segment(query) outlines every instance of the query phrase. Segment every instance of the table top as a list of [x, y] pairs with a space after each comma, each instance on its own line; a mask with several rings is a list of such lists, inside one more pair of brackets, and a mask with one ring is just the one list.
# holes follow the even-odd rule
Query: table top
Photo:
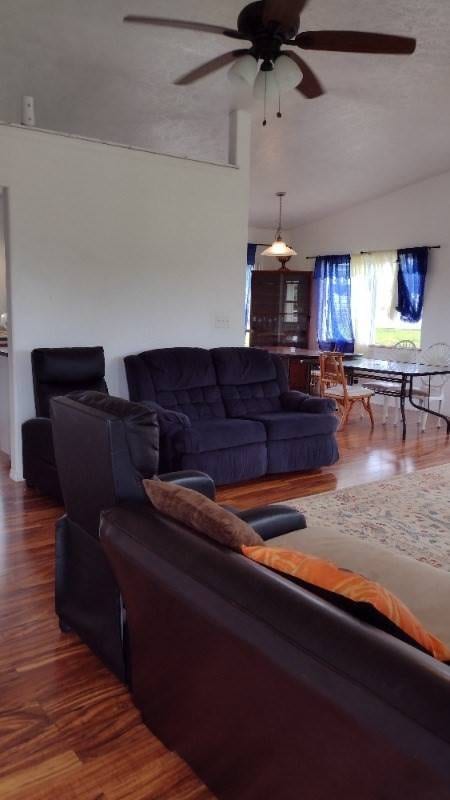
[[[357, 353], [352, 354], [344, 354], [343, 363], [345, 367], [358, 371], [411, 376], [428, 376], [438, 374], [450, 374], [450, 364], [432, 365], [422, 364], [418, 362], [409, 363], [408, 362], [383, 360], [367, 358]], [[318, 360], [323, 351], [318, 350], [284, 346], [267, 346], [258, 348], [282, 356], [294, 357], [314, 360]]]
[[354, 370], [368, 372], [392, 374], [407, 376], [427, 376], [441, 374], [450, 374], [450, 364], [432, 365], [423, 364], [416, 362], [412, 363], [397, 361], [393, 361], [373, 359], [362, 357], [351, 359], [345, 357], [343, 363], [345, 367], [350, 368]]
[[[285, 346], [267, 346], [263, 347], [259, 347], [256, 349], [262, 349], [266, 351], [277, 355], [284, 356], [298, 357], [302, 358], [319, 359], [323, 351], [316, 349], [309, 349]], [[361, 354], [345, 354], [346, 359], [360, 358]]]

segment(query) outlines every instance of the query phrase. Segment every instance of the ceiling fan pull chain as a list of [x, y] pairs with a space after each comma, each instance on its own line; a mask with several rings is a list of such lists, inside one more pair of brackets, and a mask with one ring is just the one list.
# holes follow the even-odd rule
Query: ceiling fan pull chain
[[281, 119], [282, 118], [281, 105], [281, 92], [279, 92], [279, 94], [278, 101], [279, 99], [278, 107], [277, 118]]
[[265, 127], [267, 124], [267, 112], [266, 114], [267, 106], [267, 72], [265, 72], [264, 75], [264, 79], [265, 83], [264, 88], [264, 117], [262, 125]]

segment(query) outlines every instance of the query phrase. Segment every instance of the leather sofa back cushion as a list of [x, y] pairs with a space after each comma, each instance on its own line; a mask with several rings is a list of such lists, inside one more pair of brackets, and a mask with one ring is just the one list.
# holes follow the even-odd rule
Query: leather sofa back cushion
[[301, 552], [269, 547], [251, 547], [243, 545], [242, 550], [244, 555], [256, 562], [297, 580], [306, 588], [315, 591], [323, 597], [362, 619], [433, 656], [440, 661], [450, 664], [450, 649], [441, 641], [426, 630], [410, 610], [393, 594], [376, 582], [370, 581], [363, 576], [338, 567], [331, 562]]
[[[80, 411], [83, 411], [83, 407], [91, 409], [98, 413], [100, 419], [106, 427], [108, 421], [120, 421], [123, 425], [125, 441], [127, 445], [131, 464], [139, 475], [153, 475], [158, 471], [159, 451], [159, 427], [156, 413], [142, 405], [120, 398], [93, 391], [78, 391], [70, 394], [67, 398], [81, 405]], [[67, 425], [73, 424], [74, 415], [77, 411], [77, 407], [69, 409], [73, 417], [67, 416]], [[90, 427], [86, 427], [88, 436]], [[118, 476], [116, 476], [116, 485], [118, 482]], [[112, 455], [117, 456], [117, 451]]]
[[243, 347], [241, 348], [215, 348], [211, 352], [227, 415], [231, 417], [243, 417], [253, 414], [281, 411], [280, 395], [288, 389], [287, 381], [283, 366], [279, 359], [266, 351]]
[[225, 411], [217, 381], [213, 362], [209, 351], [199, 348], [170, 348], [144, 352], [139, 356], [145, 364], [152, 381], [154, 392], [154, 400], [162, 406], [168, 409], [184, 413], [192, 420], [219, 418], [225, 418]]
[[72, 348], [39, 348], [32, 351], [32, 364], [34, 384], [36, 415], [50, 417], [50, 401], [53, 397], [66, 395], [77, 390], [89, 390], [107, 393], [107, 386], [104, 378], [105, 374], [105, 361], [103, 347], [76, 347]]
[[102, 347], [49, 348], [35, 349], [32, 353], [32, 361], [34, 374], [39, 383], [65, 383], [92, 382], [104, 378], [105, 372], [105, 361]]
[[229, 548], [240, 552], [242, 545], [253, 546], [263, 546], [265, 541], [245, 522], [213, 501], [198, 492], [178, 485], [166, 483], [158, 480], [144, 480], [143, 484], [148, 497], [153, 505], [160, 513], [178, 521]]

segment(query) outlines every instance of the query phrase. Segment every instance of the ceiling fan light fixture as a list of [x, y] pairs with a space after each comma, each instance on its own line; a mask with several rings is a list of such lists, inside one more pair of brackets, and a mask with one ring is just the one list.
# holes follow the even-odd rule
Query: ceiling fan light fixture
[[266, 99], [267, 100], [271, 100], [279, 96], [279, 86], [273, 71], [264, 71], [260, 70], [256, 78], [254, 86], [254, 95], [255, 99], [260, 100]]
[[303, 75], [298, 65], [288, 56], [281, 54], [276, 60], [274, 66], [274, 75], [278, 84], [280, 91], [288, 91], [296, 88], [302, 80]]
[[228, 73], [228, 78], [233, 85], [238, 88], [244, 85], [253, 87], [254, 85], [258, 70], [258, 60], [253, 56], [249, 54], [239, 57], [231, 68]]

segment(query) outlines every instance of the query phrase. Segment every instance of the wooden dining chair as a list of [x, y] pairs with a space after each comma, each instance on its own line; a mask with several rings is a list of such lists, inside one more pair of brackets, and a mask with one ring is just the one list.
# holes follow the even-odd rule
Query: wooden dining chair
[[374, 391], [360, 385], [348, 385], [343, 365], [344, 354], [330, 353], [321, 353], [320, 360], [320, 390], [321, 396], [335, 400], [341, 417], [340, 427], [344, 426], [348, 420], [351, 411], [354, 405], [359, 403], [369, 416], [372, 428], [374, 427], [374, 420], [370, 401]]

